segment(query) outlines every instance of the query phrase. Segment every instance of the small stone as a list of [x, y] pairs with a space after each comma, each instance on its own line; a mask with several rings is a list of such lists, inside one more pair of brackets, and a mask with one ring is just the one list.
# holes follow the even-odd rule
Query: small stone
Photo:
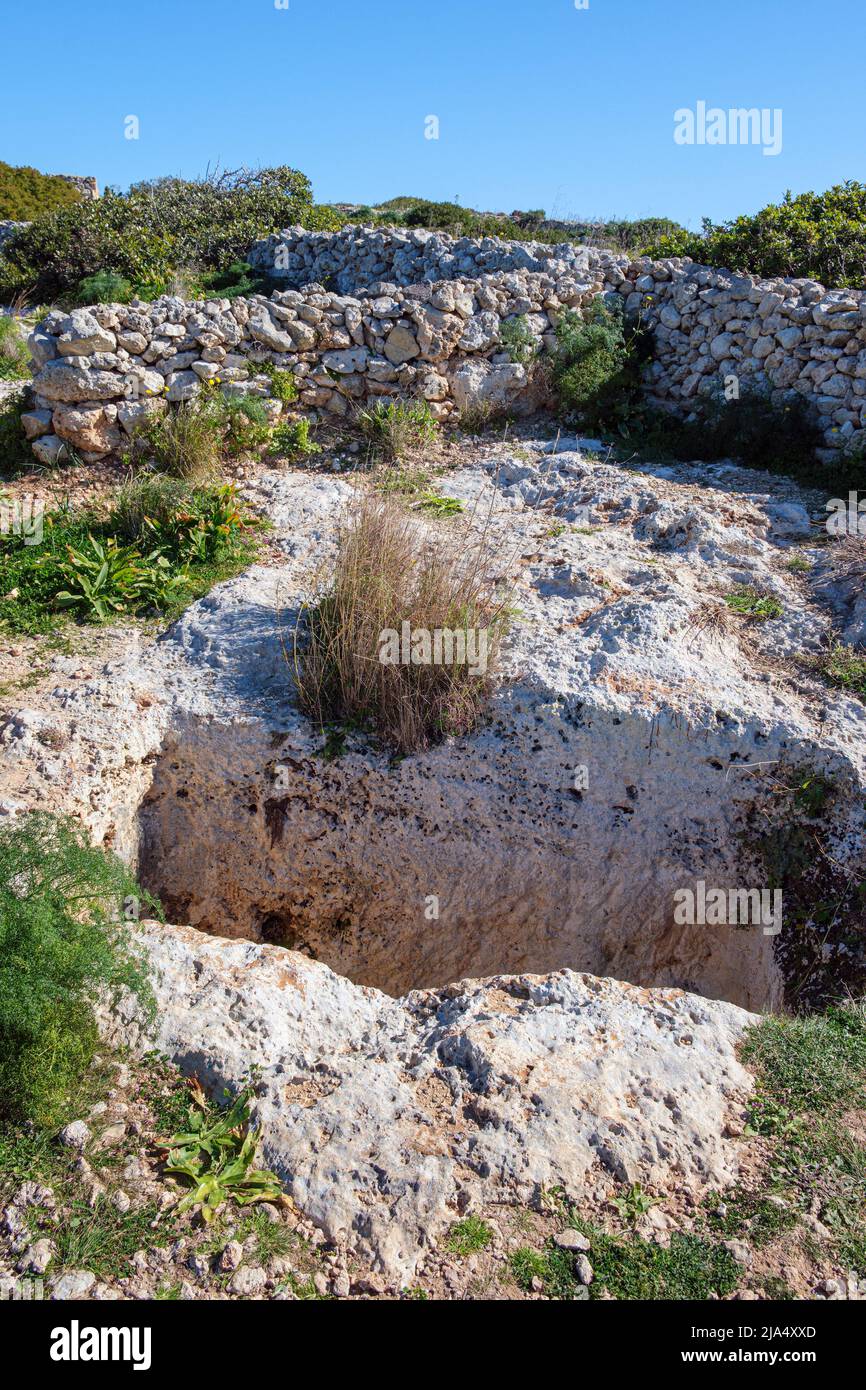
[[327, 1278], [323, 1273], [319, 1271], [313, 1277], [313, 1283], [318, 1293], [322, 1296], [326, 1296], [330, 1291], [330, 1287]]
[[49, 1239], [43, 1238], [38, 1240], [26, 1250], [16, 1267], [18, 1272], [39, 1275], [44, 1274], [48, 1268], [55, 1253], [53, 1244]]
[[246, 1266], [237, 1270], [228, 1286], [229, 1293], [244, 1297], [251, 1297], [260, 1294], [265, 1290], [267, 1282], [267, 1275], [263, 1268]]
[[585, 1254], [579, 1254], [576, 1259], [575, 1264], [575, 1272], [579, 1282], [584, 1286], [588, 1286], [592, 1284], [594, 1276], [593, 1267]]
[[111, 1205], [121, 1214], [125, 1214], [130, 1208], [132, 1204], [129, 1196], [124, 1191], [117, 1189], [111, 1196]]
[[123, 1140], [126, 1134], [126, 1125], [123, 1120], [119, 1120], [104, 1129], [98, 1138], [98, 1147], [102, 1148], [114, 1146]]
[[580, 1252], [587, 1252], [590, 1248], [590, 1241], [578, 1231], [573, 1229], [569, 1229], [554, 1235], [553, 1241], [558, 1248], [569, 1251]]
[[72, 1300], [84, 1298], [91, 1292], [97, 1281], [95, 1275], [89, 1271], [71, 1270], [61, 1275], [53, 1282], [51, 1296], [52, 1301]]
[[334, 1277], [331, 1287], [333, 1294], [339, 1298], [344, 1298], [349, 1296], [351, 1286], [348, 1274], [344, 1270]]
[[222, 1273], [228, 1273], [234, 1271], [240, 1266], [244, 1253], [243, 1245], [236, 1240], [231, 1240], [224, 1248], [218, 1257], [217, 1268]]
[[12, 1204], [17, 1207], [27, 1208], [32, 1206], [52, 1208], [56, 1205], [52, 1189], [32, 1180], [26, 1180], [17, 1190], [12, 1200]]
[[84, 1150], [91, 1138], [91, 1132], [83, 1120], [77, 1120], [69, 1123], [62, 1128], [58, 1135], [58, 1141], [64, 1147], [75, 1149], [80, 1152]]
[[210, 1271], [210, 1266], [208, 1260], [203, 1256], [196, 1253], [191, 1253], [186, 1262], [187, 1266], [197, 1277], [202, 1278], [206, 1277]]
[[734, 1239], [730, 1239], [723, 1242], [724, 1247], [738, 1263], [748, 1267], [752, 1262], [752, 1253], [748, 1246], [742, 1241]]

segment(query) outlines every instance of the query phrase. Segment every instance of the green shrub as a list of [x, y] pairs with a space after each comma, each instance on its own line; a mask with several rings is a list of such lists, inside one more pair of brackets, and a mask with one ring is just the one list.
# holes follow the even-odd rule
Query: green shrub
[[23, 390], [8, 396], [0, 402], [0, 477], [11, 477], [25, 469], [33, 467], [35, 460], [29, 445], [26, 440], [21, 422], [21, 416], [28, 409]]
[[202, 272], [191, 278], [186, 297], [192, 299], [225, 298], [229, 299], [256, 294], [270, 295], [276, 283], [266, 273], [255, 270], [242, 260], [234, 260], [223, 269]]
[[235, 486], [193, 487], [177, 479], [147, 473], [122, 487], [115, 510], [106, 515], [92, 510], [74, 514], [64, 508], [45, 515], [43, 541], [38, 545], [27, 545], [25, 536], [0, 535], [0, 594], [7, 595], [0, 604], [0, 621], [7, 631], [29, 633], [50, 632], [62, 611], [85, 621], [102, 621], [107, 617], [151, 611], [173, 615], [221, 579], [238, 572], [256, 551], [250, 533], [258, 523], [241, 506]]
[[225, 447], [232, 458], [258, 448], [270, 439], [271, 428], [268, 414], [262, 398], [250, 395], [232, 395], [220, 397]]
[[361, 433], [370, 442], [372, 457], [390, 463], [398, 461], [411, 451], [433, 442], [438, 432], [438, 425], [427, 402], [423, 400], [381, 400], [358, 411], [354, 420]]
[[529, 327], [526, 315], [520, 315], [512, 319], [502, 321], [500, 333], [500, 344], [503, 351], [507, 353], [512, 363], [528, 365], [537, 354], [538, 347], [537, 342]]
[[144, 473], [123, 486], [107, 524], [119, 538], [157, 550], [174, 565], [209, 564], [235, 552], [255, 523], [241, 503], [236, 484], [205, 488], [191, 488], [177, 479], [161, 474]]
[[551, 370], [554, 388], [563, 407], [578, 414], [582, 422], [590, 428], [614, 429], [640, 408], [640, 369], [647, 355], [647, 335], [640, 325], [627, 323], [621, 304], [609, 305], [598, 296], [584, 315], [572, 310], [563, 315], [556, 327], [557, 346], [552, 356]]
[[128, 303], [134, 296], [134, 290], [129, 281], [115, 271], [102, 270], [81, 280], [75, 290], [74, 297], [78, 305], [92, 305], [102, 303]]
[[866, 287], [866, 184], [851, 179], [820, 194], [809, 192], [794, 196], [788, 191], [780, 204], [770, 204], [755, 215], [745, 215], [718, 225], [704, 218], [702, 234], [690, 233], [682, 229], [654, 240], [645, 252], [652, 256], [688, 256], [702, 264], [748, 272], [765, 277], [815, 278], [828, 286]]
[[321, 446], [310, 438], [311, 425], [308, 418], [302, 417], [292, 422], [282, 421], [273, 429], [268, 452], [273, 456], [284, 457], [291, 461], [316, 455], [322, 452]]
[[44, 174], [29, 166], [12, 166], [0, 160], [0, 220], [30, 221], [56, 209], [81, 202], [81, 194], [75, 186], [59, 176]]
[[8, 315], [0, 315], [0, 380], [8, 380], [29, 378], [31, 374], [30, 355], [21, 329], [16, 319]]
[[150, 297], [168, 287], [175, 267], [200, 267], [205, 271], [227, 269], [246, 255], [252, 242], [278, 228], [312, 219], [311, 188], [304, 175], [286, 166], [249, 171], [227, 171], [194, 181], [166, 178], [133, 185], [125, 195], [109, 190], [97, 201], [84, 202], [49, 213], [14, 235], [4, 246], [0, 288], [27, 281], [36, 297], [47, 301], [70, 293], [81, 280], [102, 271], [113, 271], [128, 280], [139, 294]]
[[422, 200], [403, 214], [403, 222], [408, 227], [420, 227], [434, 229], [456, 230], [458, 234], [469, 235], [477, 218], [471, 209], [466, 209], [455, 203], [443, 202], [433, 202]]
[[291, 371], [277, 368], [274, 363], [267, 361], [257, 365], [256, 369], [259, 374], [267, 377], [270, 385], [270, 394], [285, 406], [294, 403], [299, 395], [294, 375]]
[[170, 561], [156, 549], [144, 555], [133, 546], [121, 546], [113, 537], [102, 541], [89, 534], [80, 547], [67, 546], [67, 557], [58, 567], [66, 585], [55, 594], [58, 609], [70, 611], [83, 620], [102, 623], [120, 614], [134, 615], [142, 612], [164, 610], [183, 584], [183, 576], [171, 572]]
[[44, 813], [35, 813], [0, 830], [0, 1110], [8, 1116], [50, 1126], [61, 1121], [97, 1044], [93, 1002], [101, 996], [115, 1000], [123, 988], [134, 991], [146, 1005], [151, 1001], [144, 962], [131, 941], [125, 917], [133, 904], [144, 902], [152, 912], [156, 905], [142, 892], [119, 859], [89, 846], [81, 827], [71, 820], [56, 820]]

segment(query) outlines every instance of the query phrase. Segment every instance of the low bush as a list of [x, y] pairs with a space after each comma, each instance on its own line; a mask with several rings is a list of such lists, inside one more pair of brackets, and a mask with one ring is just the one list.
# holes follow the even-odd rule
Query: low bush
[[373, 461], [398, 462], [413, 451], [433, 442], [437, 436], [438, 426], [427, 402], [423, 400], [381, 400], [360, 409], [355, 416], [355, 424], [369, 444]]
[[57, 609], [68, 610], [86, 621], [103, 622], [120, 614], [132, 614], [165, 609], [183, 586], [183, 576], [172, 572], [170, 561], [156, 549], [144, 555], [133, 546], [121, 546], [114, 537], [101, 540], [89, 533], [81, 546], [67, 545], [65, 558], [58, 567], [65, 586], [54, 595]]
[[514, 318], [502, 321], [500, 333], [500, 344], [502, 351], [507, 353], [512, 363], [527, 365], [536, 357], [538, 349], [537, 342], [529, 327], [526, 315], [520, 315]]
[[230, 395], [217, 398], [225, 448], [232, 458], [257, 449], [269, 441], [271, 434], [271, 426], [267, 410], [261, 397], [249, 395]]
[[136, 442], [143, 444], [152, 455], [160, 472], [190, 483], [200, 483], [214, 476], [218, 469], [222, 455], [224, 420], [221, 404], [222, 399], [199, 394], [191, 400], [165, 412], [146, 416], [136, 431]]
[[277, 228], [300, 223], [311, 225], [331, 220], [329, 215], [314, 212], [310, 184], [303, 174], [285, 165], [271, 168], [217, 172], [199, 180], [165, 178], [133, 185], [125, 195], [109, 189], [98, 201], [81, 202], [45, 214], [6, 241], [0, 261], [0, 296], [5, 297], [27, 285], [34, 296], [44, 301], [70, 295], [83, 279], [107, 270], [123, 277], [145, 298], [152, 298], [170, 287], [175, 268], [196, 267], [199, 275], [218, 270], [237, 278], [237, 263], [246, 255], [252, 242]]
[[[482, 715], [509, 610], [487, 575], [493, 564], [483, 534], [479, 538], [468, 528], [431, 539], [420, 533], [418, 523], [393, 499], [369, 495], [356, 507], [354, 519], [342, 524], [334, 572], [317, 601], [301, 616], [307, 618], [296, 643], [295, 669], [301, 705], [319, 727], [348, 723], [369, 726], [384, 742], [405, 754], [449, 735], [470, 732]], [[421, 637], [408, 662], [404, 650], [398, 654], [386, 634], [427, 633], [426, 644], [437, 631], [447, 630], [459, 636], [449, 660], [440, 655], [440, 665]]]
[[813, 278], [830, 287], [848, 285], [866, 288], [866, 184], [850, 180], [819, 194], [809, 192], [794, 196], [789, 191], [780, 204], [770, 204], [754, 215], [745, 215], [717, 225], [705, 218], [700, 235], [681, 229], [653, 240], [645, 252], [652, 257], [687, 256], [700, 263], [769, 277]]
[[648, 352], [647, 334], [639, 324], [627, 321], [620, 303], [610, 305], [598, 296], [586, 312], [570, 311], [563, 315], [556, 326], [557, 345], [552, 356], [551, 371], [553, 385], [563, 409], [576, 412], [588, 428], [616, 430], [640, 409], [640, 371]]
[[94, 1002], [101, 997], [115, 1001], [122, 989], [132, 990], [147, 1005], [150, 1001], [145, 962], [131, 941], [126, 916], [143, 902], [152, 913], [158, 908], [139, 887], [119, 859], [90, 846], [78, 824], [36, 812], [0, 830], [0, 1111], [9, 1118], [30, 1120], [42, 1126], [61, 1122], [94, 1052], [97, 1038]]
[[322, 452], [321, 446], [310, 438], [310, 421], [305, 416], [293, 421], [280, 421], [273, 429], [268, 450], [269, 455], [285, 458], [291, 462], [314, 456]]
[[62, 207], [70, 206], [81, 202], [81, 194], [75, 186], [60, 176], [44, 174], [30, 166], [12, 166], [0, 160], [0, 220], [29, 221]]

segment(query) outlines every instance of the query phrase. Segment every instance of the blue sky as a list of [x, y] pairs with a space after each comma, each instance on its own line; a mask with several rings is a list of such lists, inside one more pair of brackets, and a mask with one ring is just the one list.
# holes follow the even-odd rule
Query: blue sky
[[[211, 165], [290, 163], [310, 176], [319, 201], [378, 201], [400, 194], [445, 198], [493, 211], [542, 206], [555, 216], [671, 216], [690, 226], [754, 210], [792, 190], [823, 189], [846, 178], [866, 178], [866, 101], [862, 68], [866, 39], [866, 4], [859, 0], [592, 0], [580, 11], [573, 0], [290, 0], [284, 10], [269, 0], [155, 0], [44, 0], [7, 9], [0, 26], [6, 58], [0, 131], [0, 159], [53, 172], [94, 173], [103, 187], [167, 173], [195, 176]], [[673, 140], [675, 110], [707, 106], [782, 109], [782, 153], [768, 157], [755, 145], [678, 145]], [[424, 139], [425, 117], [438, 116], [439, 140]], [[124, 138], [124, 117], [138, 116], [139, 139]]]

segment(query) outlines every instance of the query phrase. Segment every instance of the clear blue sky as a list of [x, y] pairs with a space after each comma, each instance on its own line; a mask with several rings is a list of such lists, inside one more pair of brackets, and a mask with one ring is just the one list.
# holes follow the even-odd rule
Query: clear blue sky
[[[720, 219], [758, 208], [791, 190], [822, 189], [846, 178], [866, 179], [866, 0], [589, 0], [588, 10], [576, 10], [574, 0], [292, 0], [281, 10], [270, 0], [43, 0], [6, 6], [0, 26], [6, 60], [0, 114], [0, 159], [53, 172], [93, 173], [104, 187], [169, 173], [194, 176], [216, 161], [224, 165], [290, 163], [310, 176], [318, 201], [376, 202], [400, 194], [452, 199], [487, 210], [544, 207], [549, 215], [620, 216], [668, 215], [696, 228], [703, 214]], [[703, 100], [711, 107], [782, 108], [783, 152], [770, 158], [756, 146], [679, 146], [673, 141], [674, 111]], [[124, 139], [124, 116], [139, 117], [140, 139]], [[427, 115], [440, 118], [439, 141], [423, 138]]]

